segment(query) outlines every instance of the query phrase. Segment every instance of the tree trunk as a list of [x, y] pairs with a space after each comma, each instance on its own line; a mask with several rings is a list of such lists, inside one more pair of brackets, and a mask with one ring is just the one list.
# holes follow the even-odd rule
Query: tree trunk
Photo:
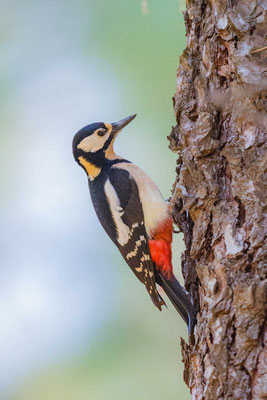
[[264, 203], [265, 197], [263, 176], [266, 153], [267, 99], [267, 66], [266, 15], [267, 1], [245, 0], [188, 0], [185, 15], [187, 38], [187, 47], [180, 58], [174, 107], [177, 123], [169, 137], [171, 149], [178, 154], [177, 175], [172, 198], [174, 220], [184, 234], [186, 249], [182, 257], [182, 266], [186, 289], [191, 293], [195, 306], [199, 311], [197, 325], [188, 345], [182, 339], [182, 351], [185, 368], [184, 377], [194, 399], [214, 400], [219, 399], [267, 399], [266, 352], [267, 331], [265, 322], [266, 286], [266, 271], [264, 267]]

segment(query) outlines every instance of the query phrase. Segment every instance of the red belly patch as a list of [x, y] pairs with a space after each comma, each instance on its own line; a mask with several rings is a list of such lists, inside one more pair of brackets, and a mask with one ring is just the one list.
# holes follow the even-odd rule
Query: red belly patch
[[152, 259], [152, 261], [156, 264], [156, 268], [160, 271], [169, 279], [171, 278], [173, 273], [172, 260], [172, 252], [171, 248], [173, 227], [171, 218], [169, 218], [160, 225], [158, 229], [154, 232], [153, 237], [149, 242], [150, 251]]

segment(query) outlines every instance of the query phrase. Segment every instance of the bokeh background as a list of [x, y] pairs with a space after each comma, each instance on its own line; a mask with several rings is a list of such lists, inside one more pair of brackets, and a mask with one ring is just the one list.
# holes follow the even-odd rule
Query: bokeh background
[[[117, 139], [116, 152], [140, 165], [153, 178], [168, 199], [175, 177], [176, 157], [168, 148], [167, 136], [174, 121], [171, 98], [175, 91], [175, 79], [179, 56], [185, 46], [185, 35], [182, 12], [183, 2], [178, 0], [1, 0], [1, 62], [0, 66], [1, 102], [0, 114], [1, 134], [1, 180], [0, 361], [0, 400], [52, 400], [189, 399], [189, 394], [183, 382], [179, 337], [187, 337], [186, 327], [171, 306], [160, 313], [153, 305], [142, 285], [138, 282], [98, 223], [89, 198], [86, 176], [72, 158], [71, 143], [74, 133], [84, 125], [97, 121], [113, 122], [134, 113], [139, 115]], [[179, 255], [183, 247], [182, 237], [176, 234], [174, 246], [176, 273], [181, 277]]]

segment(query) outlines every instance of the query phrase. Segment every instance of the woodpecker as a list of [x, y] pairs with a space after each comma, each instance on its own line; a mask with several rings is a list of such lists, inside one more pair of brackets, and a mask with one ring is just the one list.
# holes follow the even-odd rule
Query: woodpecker
[[155, 306], [160, 310], [165, 303], [157, 289], [156, 283], [162, 288], [178, 312], [187, 324], [190, 333], [195, 323], [195, 312], [189, 296], [175, 277], [173, 271], [171, 246], [172, 242], [173, 224], [171, 215], [167, 204], [158, 188], [149, 176], [133, 163], [117, 155], [114, 151], [113, 145], [118, 133], [135, 118], [136, 114], [114, 123], [107, 123], [99, 122], [88, 125], [77, 132], [73, 139], [73, 154], [76, 161], [84, 170], [87, 174], [91, 199], [97, 216], [105, 231], [117, 247], [128, 265], [136, 276], [145, 286]]

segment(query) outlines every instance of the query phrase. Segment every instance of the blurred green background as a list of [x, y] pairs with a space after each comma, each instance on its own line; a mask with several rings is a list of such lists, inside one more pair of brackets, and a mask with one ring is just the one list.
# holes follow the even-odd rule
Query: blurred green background
[[[189, 399], [189, 393], [183, 382], [179, 337], [187, 338], [187, 328], [171, 306], [160, 313], [153, 305], [142, 285], [138, 282], [98, 223], [89, 198], [86, 176], [72, 159], [71, 140], [76, 131], [86, 124], [97, 121], [113, 122], [134, 113], [138, 114], [137, 119], [122, 132], [116, 143], [116, 151], [140, 166], [153, 178], [168, 199], [175, 177], [176, 157], [168, 148], [167, 136], [174, 121], [171, 98], [175, 91], [175, 79], [179, 56], [185, 46], [185, 34], [182, 12], [183, 2], [176, 0], [55, 0], [1, 0], [1, 64], [0, 68], [1, 100], [0, 118], [1, 124], [1, 222], [0, 361], [0, 398], [4, 400], [58, 400], [151, 399], [158, 400]], [[174, 237], [175, 269], [180, 278], [180, 253], [183, 247], [181, 235]]]

